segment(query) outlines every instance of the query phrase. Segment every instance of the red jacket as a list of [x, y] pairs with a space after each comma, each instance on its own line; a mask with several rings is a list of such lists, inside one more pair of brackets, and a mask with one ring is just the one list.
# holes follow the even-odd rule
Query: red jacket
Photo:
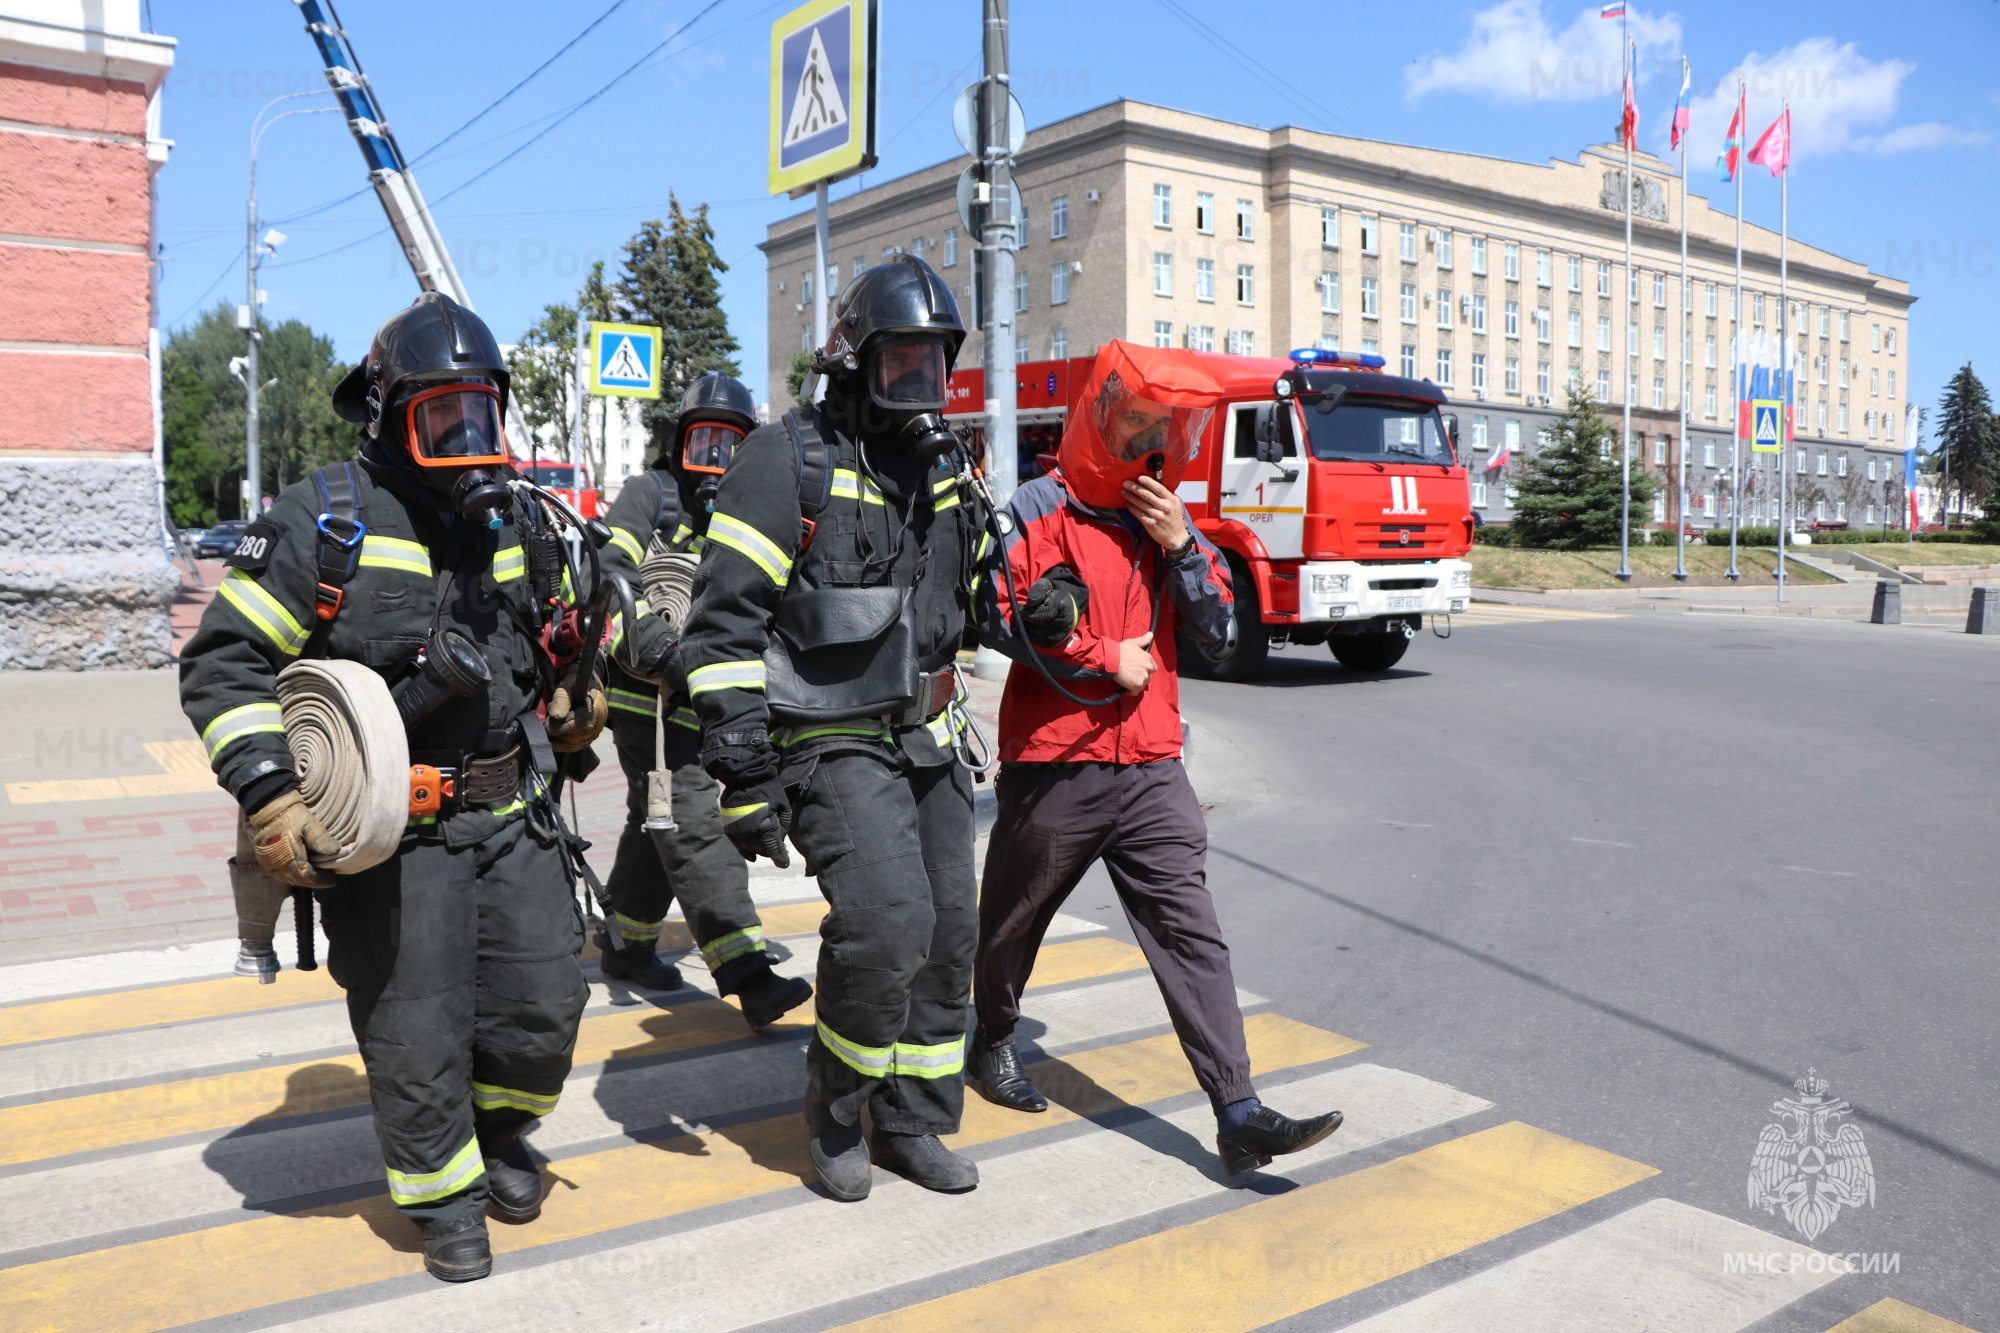
[[[981, 641], [1015, 659], [1001, 704], [999, 757], [1004, 761], [1140, 763], [1179, 758], [1182, 738], [1176, 667], [1176, 627], [1200, 639], [1215, 640], [1226, 634], [1232, 599], [1227, 561], [1197, 532], [1195, 548], [1174, 563], [1125, 511], [1094, 509], [1069, 496], [1058, 473], [1034, 479], [1019, 488], [1007, 506], [1008, 528], [1003, 554], [1012, 576], [1013, 597], [1025, 602], [1031, 584], [1055, 564], [1067, 565], [1089, 589], [1089, 607], [1076, 633], [1058, 649], [1038, 649], [1015, 631], [1008, 581], [995, 561], [982, 573], [981, 588]], [[1112, 681], [1121, 641], [1145, 635], [1151, 624], [1162, 575], [1166, 583], [1151, 651], [1160, 667], [1140, 696], [1125, 696]], [[1077, 705], [1049, 687], [1026, 654], [1035, 652], [1069, 691], [1085, 698], [1112, 697], [1116, 701], [1100, 708]]]

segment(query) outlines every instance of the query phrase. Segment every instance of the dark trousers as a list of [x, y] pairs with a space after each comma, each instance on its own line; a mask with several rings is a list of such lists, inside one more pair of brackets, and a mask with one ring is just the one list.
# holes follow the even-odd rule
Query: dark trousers
[[843, 752], [820, 756], [795, 792], [791, 836], [832, 909], [824, 920], [816, 981], [817, 1026], [808, 1054], [808, 1073], [841, 1121], [850, 1124], [864, 1101], [878, 1130], [908, 1134], [956, 1133], [963, 1104], [963, 1067], [972, 956], [977, 942], [971, 786], [967, 771], [955, 762], [915, 768], [894, 750], [882, 754]]
[[996, 783], [997, 811], [981, 886], [979, 950], [974, 973], [980, 1042], [995, 1043], [1010, 1035], [1020, 1015], [1020, 998], [1049, 924], [1092, 863], [1102, 859], [1157, 982], [1177, 1035], [1200, 1084], [1217, 1108], [1255, 1095], [1229, 956], [1205, 880], [1206, 828], [1200, 805], [1180, 761], [1141, 764], [1061, 763], [1004, 765]]
[[675, 831], [654, 837], [641, 826], [646, 816], [648, 774], [657, 759], [651, 716], [638, 726], [614, 722], [616, 752], [627, 783], [627, 815], [607, 885], [622, 943], [655, 942], [671, 902], [678, 900], [704, 961], [724, 994], [731, 994], [746, 977], [769, 964], [760, 920], [748, 891], [748, 865], [722, 832], [718, 785], [698, 764], [698, 732], [678, 737], [670, 724], [666, 760], [672, 775]]
[[536, 841], [518, 816], [479, 841], [453, 847], [433, 836], [406, 840], [399, 855], [318, 895], [329, 940], [328, 969], [347, 994], [349, 1018], [367, 1071], [376, 1127], [394, 1203], [419, 1222], [469, 1223], [482, 1215], [488, 1193], [480, 1144], [499, 1145], [554, 1108], [568, 1072], [587, 987], [576, 961], [583, 930], [557, 850]]

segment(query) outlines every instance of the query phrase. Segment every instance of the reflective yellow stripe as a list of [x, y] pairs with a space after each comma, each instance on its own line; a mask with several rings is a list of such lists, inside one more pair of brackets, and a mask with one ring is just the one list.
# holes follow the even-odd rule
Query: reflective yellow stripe
[[613, 915], [617, 922], [620, 936], [627, 941], [651, 942], [656, 940], [664, 920], [648, 922], [636, 920], [614, 911]]
[[358, 566], [400, 570], [428, 577], [433, 574], [427, 548], [419, 542], [367, 534], [363, 540]]
[[690, 696], [723, 689], [734, 688], [762, 691], [766, 684], [766, 671], [764, 662], [760, 659], [717, 663], [697, 668], [688, 674]]
[[791, 733], [778, 741], [781, 748], [795, 746], [810, 740], [831, 736], [851, 736], [884, 741], [889, 739], [888, 728], [882, 724], [855, 723], [843, 725], [832, 725]]
[[611, 623], [612, 633], [608, 643], [609, 650], [615, 652], [622, 643], [625, 632], [624, 616], [620, 612], [613, 615]]
[[820, 1040], [834, 1055], [859, 1072], [870, 1077], [881, 1078], [890, 1071], [892, 1047], [870, 1047], [847, 1041], [831, 1030], [822, 1019], [816, 1023], [816, 1032]]
[[752, 927], [725, 935], [701, 945], [700, 952], [712, 972], [733, 959], [764, 949], [762, 927]]
[[496, 583], [506, 583], [522, 577], [525, 573], [525, 554], [523, 548], [518, 545], [497, 550], [495, 554], [492, 567], [492, 575]]
[[218, 594], [254, 625], [286, 656], [299, 656], [309, 637], [309, 633], [278, 600], [245, 571], [232, 568], [218, 586]]
[[665, 720], [670, 724], [698, 731], [702, 728], [698, 717], [691, 708], [683, 706], [674, 710]]
[[720, 807], [720, 813], [725, 824], [727, 824], [769, 808], [768, 802], [755, 802], [747, 805]]
[[831, 498], [864, 499], [869, 504], [884, 505], [885, 501], [880, 491], [872, 481], [867, 482], [865, 498], [862, 493], [862, 481], [858, 473], [851, 469], [834, 469], [830, 491]]
[[966, 723], [966, 716], [956, 708], [949, 708], [925, 725], [928, 733], [940, 748], [951, 746], [955, 737], [963, 731]]
[[961, 497], [955, 492], [936, 501], [934, 505], [934, 512], [941, 513], [957, 507], [961, 502]]
[[391, 1198], [396, 1204], [406, 1206], [435, 1201], [461, 1191], [485, 1173], [476, 1137], [467, 1142], [453, 1157], [446, 1167], [436, 1172], [417, 1174], [404, 1173], [391, 1168], [385, 1168]]
[[473, 1106], [481, 1110], [516, 1109], [528, 1112], [538, 1117], [546, 1115], [556, 1108], [560, 1094], [542, 1095], [519, 1090], [487, 1085], [474, 1081], [471, 1086]]
[[712, 518], [709, 535], [715, 542], [742, 555], [766, 574], [776, 586], [784, 587], [789, 577], [792, 562], [777, 545], [753, 527], [729, 515], [718, 512]]
[[282, 710], [276, 702], [258, 702], [237, 707], [226, 711], [214, 719], [201, 733], [211, 764], [229, 744], [246, 736], [259, 733], [283, 733]]
[[963, 1072], [965, 1041], [962, 1037], [954, 1041], [934, 1046], [921, 1046], [899, 1043], [894, 1044], [890, 1071], [898, 1075], [925, 1078], [947, 1077]]
[[637, 539], [624, 529], [615, 526], [610, 529], [610, 541], [628, 555], [635, 564], [643, 562], [644, 551]]
[[525, 809], [525, 800], [517, 799], [503, 806], [492, 808], [488, 813], [497, 816], [506, 816]]
[[689, 523], [683, 520], [676, 528], [670, 539], [670, 544], [677, 545], [686, 541], [694, 535], [694, 530]]
[[655, 697], [641, 693], [613, 688], [606, 691], [609, 708], [650, 716], [654, 711]]

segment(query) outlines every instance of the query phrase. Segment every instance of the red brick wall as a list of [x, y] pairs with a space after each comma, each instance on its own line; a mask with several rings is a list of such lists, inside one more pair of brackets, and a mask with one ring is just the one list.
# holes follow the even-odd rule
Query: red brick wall
[[144, 246], [150, 237], [150, 175], [144, 147], [0, 131], [0, 231], [31, 236], [116, 242]]
[[48, 342], [145, 348], [149, 324], [147, 292], [149, 260], [141, 254], [0, 244], [0, 342]]
[[145, 138], [147, 97], [140, 84], [0, 62], [0, 119], [56, 128], [120, 134]]
[[0, 351], [0, 446], [0, 450], [80, 450], [137, 453], [151, 451], [153, 434], [149, 363], [142, 352], [129, 355], [97, 355]]

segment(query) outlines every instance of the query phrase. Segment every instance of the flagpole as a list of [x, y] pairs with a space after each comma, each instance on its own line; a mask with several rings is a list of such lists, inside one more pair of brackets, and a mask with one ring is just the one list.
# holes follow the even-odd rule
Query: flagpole
[[[1733, 172], [1736, 188], [1735, 249], [1735, 283], [1732, 302], [1732, 335], [1730, 341], [1733, 396], [1731, 407], [1732, 428], [1731, 455], [1732, 486], [1740, 497], [1743, 468], [1740, 461], [1741, 429], [1741, 400], [1746, 387], [1740, 383], [1741, 360], [1743, 260], [1744, 163], [1741, 148]], [[1732, 507], [1729, 558], [1726, 577], [1733, 582], [1742, 577], [1738, 565], [1738, 542], [1740, 501]], [[1739, 118], [1743, 117], [1745, 103], [1743, 83], [1739, 81]], [[1740, 131], [1747, 139], [1747, 119], [1742, 121]]]
[[[1684, 582], [1689, 575], [1685, 565], [1686, 498], [1688, 437], [1688, 400], [1691, 353], [1690, 317], [1691, 313], [1691, 293], [1688, 283], [1688, 253], [1687, 130], [1679, 126], [1680, 113], [1677, 100], [1674, 134], [1680, 139], [1682, 196], [1680, 249], [1679, 316], [1680, 359], [1678, 444], [1679, 464], [1675, 499], [1676, 555], [1675, 579]], [[1688, 60], [1683, 56], [1683, 84], [1688, 80]], [[1732, 476], [1732, 509], [1734, 505], [1734, 480]]]
[[[1632, 326], [1630, 300], [1634, 276], [1632, 264], [1632, 198], [1634, 190], [1632, 147], [1633, 134], [1629, 119], [1633, 91], [1632, 46], [1626, 37], [1625, 106], [1621, 108], [1621, 137], [1624, 149], [1625, 234], [1624, 239], [1625, 299], [1619, 303], [1624, 305], [1623, 360], [1619, 368], [1622, 406], [1621, 452], [1621, 510], [1620, 515], [1621, 561], [1615, 577], [1629, 583], [1633, 575], [1629, 564], [1631, 439], [1631, 391]], [[1627, 22], [1621, 14], [1621, 35]]]
[[[1779, 348], [1785, 394], [1782, 413], [1789, 416], [1792, 394], [1792, 370], [1789, 343], [1788, 272], [1788, 224], [1789, 144], [1787, 140], [1785, 168], [1780, 176], [1781, 190], [1780, 299], [1778, 313]], [[1786, 454], [1792, 448], [1791, 431], [1785, 428], [1781, 417], [1779, 554], [1777, 568], [1777, 601], [1784, 602], [1786, 557], [1790, 542], [1788, 511], [1788, 475], [1785, 466]], [[1782, 104], [1781, 116], [1789, 136], [1788, 100]]]

